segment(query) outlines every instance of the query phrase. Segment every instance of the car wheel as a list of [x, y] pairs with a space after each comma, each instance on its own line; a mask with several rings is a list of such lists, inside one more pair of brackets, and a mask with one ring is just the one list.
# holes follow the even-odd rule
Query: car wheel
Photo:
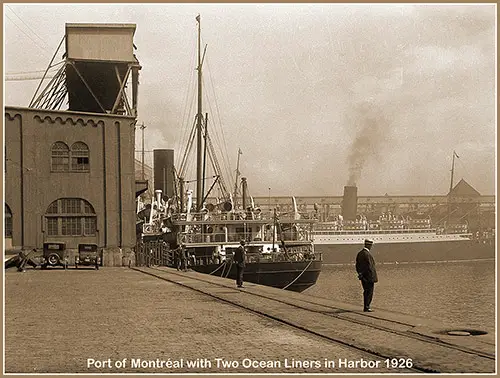
[[54, 253], [52, 254], [50, 254], [47, 259], [49, 265], [53, 266], [58, 264], [60, 261], [60, 259], [58, 255]]

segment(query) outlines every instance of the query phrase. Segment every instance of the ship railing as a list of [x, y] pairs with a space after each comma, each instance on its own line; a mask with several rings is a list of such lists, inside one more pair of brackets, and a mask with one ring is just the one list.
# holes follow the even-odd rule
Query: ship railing
[[372, 230], [315, 230], [313, 235], [368, 235], [391, 234], [408, 234], [431, 233], [438, 233], [439, 230], [434, 228], [429, 228], [425, 229], [421, 228], [416, 228], [414, 229], [394, 229]]
[[161, 226], [162, 225], [158, 222], [155, 222], [151, 223], [143, 223], [142, 226], [142, 233], [147, 235], [151, 234], [155, 234], [160, 232], [162, 231]]
[[[240, 210], [227, 212], [219, 211], [215, 211], [189, 212], [189, 218], [191, 221], [204, 222], [202, 221], [212, 222], [237, 221], [254, 220], [272, 223], [274, 222], [273, 216], [269, 216], [263, 213], [258, 213]], [[301, 217], [297, 221], [293, 214], [281, 214], [278, 218], [279, 222], [284, 223], [294, 223], [311, 224], [318, 223], [316, 219]], [[175, 213], [171, 215], [172, 221], [186, 221], [188, 217], [186, 213]]]
[[[254, 252], [246, 253], [245, 263], [263, 263], [286, 262], [315, 261], [322, 261], [322, 253], [310, 251], [308, 252], [278, 251], [280, 252], [268, 253]], [[191, 255], [189, 260], [191, 265], [205, 265], [214, 264], [221, 265], [219, 264], [230, 265], [235, 264], [232, 252], [226, 255], [218, 254]]]
[[[200, 224], [195, 226], [190, 226], [188, 231], [179, 233], [179, 244], [200, 243], [234, 243], [244, 240], [248, 243], [254, 242], [257, 243], [273, 243], [273, 230], [260, 229], [258, 232], [255, 228], [249, 227], [237, 232], [230, 232], [224, 227], [204, 227]], [[299, 242], [306, 242], [311, 241], [312, 235], [308, 230], [300, 230], [296, 232], [286, 231], [280, 235], [276, 232], [274, 235], [274, 240], [275, 244], [279, 244], [280, 240]]]
[[378, 230], [417, 229], [431, 229], [432, 227], [430, 219], [417, 219], [413, 220], [401, 219], [383, 219], [381, 220], [353, 220], [337, 221], [321, 223], [317, 223], [314, 228], [314, 231], [323, 231], [327, 230], [338, 231], [347, 230], [351, 231], [364, 230]]
[[[211, 212], [206, 211], [202, 212], [193, 212], [189, 213], [189, 218], [192, 221], [198, 221], [196, 222], [205, 221], [215, 222], [219, 221], [222, 223], [226, 221], [251, 220], [265, 220], [265, 218], [260, 215], [252, 214], [248, 214], [245, 212]], [[187, 213], [172, 214], [172, 221], [186, 221], [188, 217]]]
[[299, 252], [281, 251], [279, 252], [269, 254], [265, 253], [248, 253], [246, 256], [246, 261], [250, 263], [255, 262], [261, 263], [278, 262], [291, 262], [308, 261], [315, 260], [322, 261], [322, 254], [318, 252], [308, 251], [310, 252]]
[[461, 223], [457, 224], [445, 224], [443, 228], [445, 233], [467, 233], [468, 231], [468, 224], [464, 223]]

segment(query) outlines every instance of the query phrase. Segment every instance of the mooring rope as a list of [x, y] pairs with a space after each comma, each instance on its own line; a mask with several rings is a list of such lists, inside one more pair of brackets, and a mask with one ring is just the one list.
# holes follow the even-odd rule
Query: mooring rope
[[[213, 271], [210, 273], [209, 274], [211, 275], [218, 271], [221, 268], [226, 265], [227, 261], [224, 261], [222, 264]], [[224, 273], [224, 270], [223, 271]]]
[[231, 260], [231, 263], [226, 273], [226, 276], [223, 278], [227, 278], [230, 272], [231, 268], [233, 264], [233, 260]]
[[224, 277], [227, 264], [228, 264], [226, 259], [226, 264], [225, 264], [220, 277]]
[[298, 278], [300, 278], [303, 273], [307, 270], [313, 261], [314, 260], [310, 260], [309, 264], [305, 267], [301, 273], [291, 282], [283, 288], [283, 290], [287, 289], [287, 288], [295, 282], [296, 282]]

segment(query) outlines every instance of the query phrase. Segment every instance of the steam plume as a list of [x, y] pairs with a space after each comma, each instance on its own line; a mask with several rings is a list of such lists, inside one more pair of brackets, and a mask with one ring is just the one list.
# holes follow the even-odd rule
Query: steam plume
[[367, 162], [376, 160], [383, 149], [383, 143], [388, 124], [386, 117], [377, 105], [367, 102], [354, 106], [351, 116], [352, 120], [352, 124], [356, 131], [356, 134], [350, 149], [347, 159], [349, 170], [348, 186], [355, 186], [361, 176], [364, 167]]

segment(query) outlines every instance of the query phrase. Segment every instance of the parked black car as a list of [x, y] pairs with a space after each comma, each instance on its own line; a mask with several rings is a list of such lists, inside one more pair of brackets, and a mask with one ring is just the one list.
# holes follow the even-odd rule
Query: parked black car
[[48, 242], [43, 244], [43, 254], [41, 262], [41, 268], [45, 269], [48, 267], [52, 267], [61, 266], [65, 269], [67, 268], [67, 264], [66, 247], [65, 243], [57, 242]]
[[94, 266], [97, 271], [101, 265], [102, 267], [102, 253], [96, 244], [78, 244], [78, 256], [75, 257], [75, 268], [78, 268], [79, 265]]

